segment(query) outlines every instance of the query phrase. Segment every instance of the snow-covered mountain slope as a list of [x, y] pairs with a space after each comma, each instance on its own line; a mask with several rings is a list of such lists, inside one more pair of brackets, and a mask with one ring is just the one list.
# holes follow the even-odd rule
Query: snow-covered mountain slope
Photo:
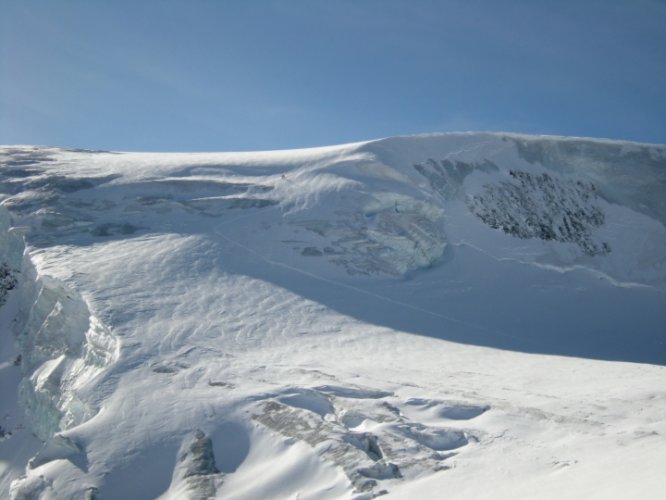
[[465, 133], [396, 138], [308, 150], [252, 153], [188, 154], [114, 153], [22, 146], [0, 148], [0, 497], [28, 498], [369, 498], [385, 493], [394, 498], [659, 498], [666, 486], [666, 204], [666, 147], [596, 140]]

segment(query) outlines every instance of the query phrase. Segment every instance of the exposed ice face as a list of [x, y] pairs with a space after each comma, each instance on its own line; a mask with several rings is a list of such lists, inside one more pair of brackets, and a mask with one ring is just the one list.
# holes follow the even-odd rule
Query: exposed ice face
[[7, 291], [19, 286], [18, 292], [21, 297], [21, 306], [13, 326], [20, 357], [20, 362], [24, 377], [19, 388], [20, 398], [29, 417], [35, 434], [45, 441], [58, 431], [67, 429], [79, 424], [91, 417], [96, 410], [80, 400], [77, 393], [93, 380], [100, 370], [112, 363], [117, 355], [117, 342], [108, 329], [92, 316], [84, 299], [61, 281], [47, 276], [39, 276], [29, 258], [23, 258], [24, 247], [20, 231], [9, 231], [7, 210], [0, 206], [0, 247], [2, 251], [2, 261], [0, 265], [0, 306]]
[[19, 389], [20, 398], [28, 414], [35, 432], [40, 439], [46, 441], [55, 433], [75, 426], [91, 418], [99, 408], [80, 399], [79, 393], [93, 382], [97, 374], [115, 360], [118, 354], [117, 341], [108, 328], [92, 316], [84, 299], [62, 283], [48, 277], [41, 277], [32, 282], [26, 280], [21, 291], [25, 296], [34, 298], [26, 301], [30, 306], [29, 310], [22, 312], [24, 319], [16, 325], [20, 328], [17, 338], [24, 378]]
[[408, 196], [386, 192], [369, 196], [347, 197], [339, 204], [332, 200], [333, 214], [315, 212], [313, 217], [309, 214], [299, 213], [287, 218], [289, 224], [297, 228], [301, 227], [312, 233], [305, 237], [299, 236], [302, 248], [301, 254], [305, 256], [320, 257], [341, 266], [350, 274], [361, 274], [368, 275], [384, 273], [399, 276], [413, 270], [430, 266], [441, 256], [446, 246], [446, 237], [443, 227], [443, 209], [426, 200], [419, 200]]

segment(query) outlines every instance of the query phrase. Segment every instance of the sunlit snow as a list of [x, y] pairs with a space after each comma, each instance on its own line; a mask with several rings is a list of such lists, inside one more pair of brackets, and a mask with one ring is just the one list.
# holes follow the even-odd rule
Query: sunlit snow
[[26, 146], [0, 147], [0, 498], [370, 498], [385, 494], [390, 498], [660, 498], [666, 486], [666, 148], [622, 142], [502, 134], [461, 133], [396, 138], [309, 150], [206, 154], [115, 153]]

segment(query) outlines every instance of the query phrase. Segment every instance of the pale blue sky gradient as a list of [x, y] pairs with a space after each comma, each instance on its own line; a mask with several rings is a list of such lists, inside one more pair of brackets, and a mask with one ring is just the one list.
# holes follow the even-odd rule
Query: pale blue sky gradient
[[0, 0], [0, 144], [28, 143], [104, 149], [169, 151], [278, 149], [340, 143], [393, 135], [460, 130], [491, 130], [602, 137], [666, 144], [666, 2], [659, 0], [487, 0], [216, 0], [98, 0], [74, 1]]

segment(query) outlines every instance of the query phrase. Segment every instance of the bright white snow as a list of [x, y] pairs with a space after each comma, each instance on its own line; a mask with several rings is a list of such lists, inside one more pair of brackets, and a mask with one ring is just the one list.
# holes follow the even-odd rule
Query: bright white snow
[[301, 151], [209, 154], [110, 153], [23, 146], [0, 148], [0, 395], [0, 496], [23, 498], [368, 498], [383, 494], [396, 498], [660, 498], [666, 486], [666, 166], [665, 147], [593, 140], [470, 133], [397, 138]]

